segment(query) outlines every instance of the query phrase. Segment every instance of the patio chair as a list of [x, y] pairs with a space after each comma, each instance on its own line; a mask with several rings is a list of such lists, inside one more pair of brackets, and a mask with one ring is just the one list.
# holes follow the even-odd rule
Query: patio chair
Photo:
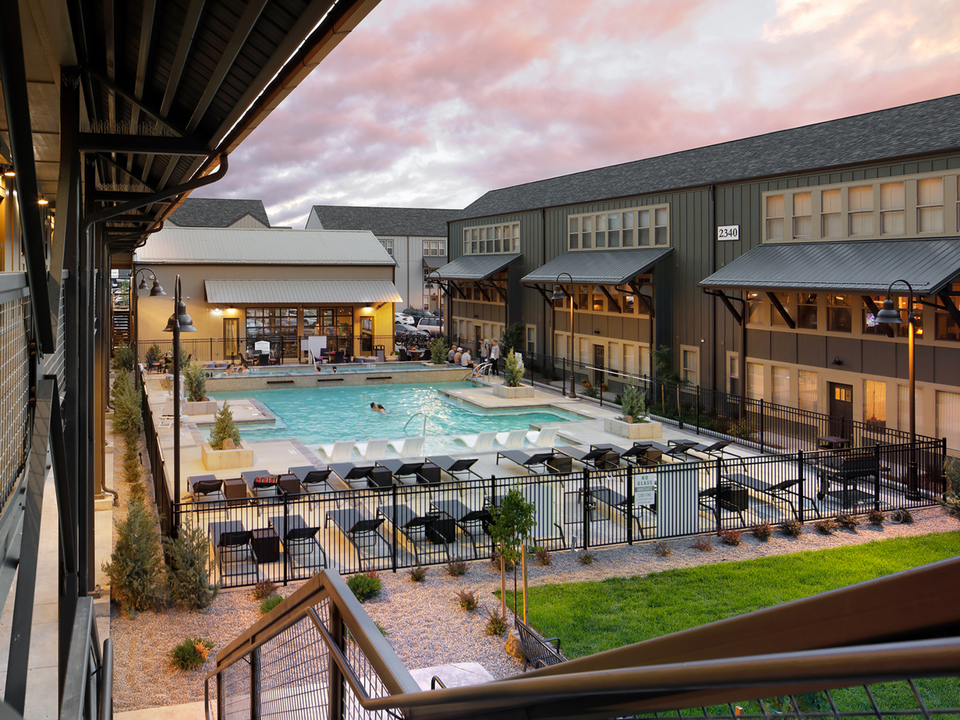
[[229, 586], [233, 584], [230, 580], [237, 579], [236, 585], [254, 584], [259, 581], [259, 571], [258, 560], [252, 544], [253, 535], [252, 531], [245, 530], [242, 522], [234, 520], [210, 523], [208, 528], [222, 585]]
[[188, 488], [193, 498], [195, 506], [197, 522], [199, 524], [201, 511], [213, 510], [215, 513], [207, 513], [207, 517], [212, 519], [212, 515], [229, 518], [229, 508], [226, 502], [226, 497], [223, 491], [223, 480], [216, 478], [213, 474], [187, 477]]
[[[469, 480], [471, 477], [477, 479], [482, 479], [480, 475], [472, 470], [472, 466], [478, 461], [478, 458], [470, 457], [457, 457], [442, 455], [430, 456], [427, 460], [456, 481]], [[466, 477], [461, 477], [464, 473]]]
[[549, 447], [553, 446], [559, 430], [557, 426], [543, 428], [538, 431], [531, 430], [526, 433], [526, 439], [533, 445], [540, 447]]
[[387, 470], [391, 475], [394, 482], [399, 485], [413, 485], [417, 483], [419, 474], [425, 463], [425, 458], [386, 458], [377, 461], [378, 466]]
[[786, 503], [796, 519], [800, 519], [795, 504], [799, 494], [800, 503], [809, 503], [818, 518], [821, 516], [817, 501], [802, 494], [802, 481], [798, 478], [792, 478], [774, 483], [743, 473], [723, 474], [724, 479], [734, 483], [741, 487], [776, 501]]
[[690, 449], [689, 452], [702, 456], [707, 456], [707, 459], [721, 459], [726, 454], [734, 455], [725, 449], [733, 442], [728, 440], [719, 440], [711, 444], [705, 443], [698, 444]]
[[279, 537], [288, 560], [297, 568], [317, 570], [328, 566], [327, 558], [317, 538], [319, 527], [309, 527], [300, 514], [293, 514], [285, 518], [281, 515], [269, 517], [269, 522]]
[[367, 480], [377, 465], [366, 463], [340, 462], [342, 463], [333, 463], [329, 466], [333, 473], [343, 481], [348, 486], [355, 489], [362, 489], [368, 487]]
[[389, 551], [389, 544], [380, 534], [378, 530], [384, 521], [384, 518], [369, 519], [358, 510], [351, 508], [346, 508], [327, 512], [324, 527], [326, 528], [331, 520], [339, 530], [356, 550], [359, 570], [363, 570], [363, 555], [362, 550], [369, 550], [377, 547], [382, 539], [387, 545]]
[[278, 477], [266, 470], [255, 470], [251, 471], [241, 471], [241, 477], [248, 490], [249, 495], [255, 498], [274, 498], [278, 496]]
[[402, 457], [412, 457], [422, 455], [425, 436], [415, 436], [413, 437], [407, 437], [402, 439], [389, 441], [389, 443]]
[[[416, 561], [420, 565], [420, 550], [418, 546], [418, 541], [424, 543], [437, 535], [428, 531], [440, 518], [439, 512], [433, 512], [421, 515], [405, 504], [398, 504], [378, 506], [378, 515], [395, 527], [398, 533], [408, 540], [413, 550]], [[446, 543], [435, 543], [444, 545], [444, 551], [449, 561], [450, 555]]]
[[668, 447], [663, 450], [663, 456], [684, 461], [690, 459], [689, 452], [699, 444], [695, 441], [674, 441], [672, 440], [668, 442]]
[[[334, 499], [336, 508], [340, 506], [339, 496], [334, 494], [335, 490], [328, 481], [331, 471], [330, 467], [322, 468], [317, 468], [312, 465], [296, 466], [288, 468], [288, 473], [294, 475], [298, 478], [304, 493], [310, 495], [318, 495], [330, 493], [329, 497]], [[311, 498], [311, 507], [314, 503], [316, 498]]]
[[633, 503], [634, 498], [607, 487], [599, 486], [589, 487], [589, 495], [596, 501], [621, 514], [626, 518], [632, 517], [639, 533], [640, 539], [645, 539], [642, 521], [644, 510], [656, 515], [656, 503], [646, 506]]
[[332, 444], [323, 444], [319, 446], [319, 450], [321, 450], [330, 462], [343, 462], [349, 460], [355, 447], [355, 440], [341, 440], [336, 441]]
[[722, 486], [718, 488], [714, 486], [698, 492], [698, 504], [712, 513], [718, 525], [722, 523], [724, 511], [734, 514], [739, 518], [741, 527], [747, 527], [743, 515], [743, 511], [749, 509], [749, 497], [746, 489], [729, 486]]
[[482, 536], [492, 522], [492, 518], [487, 508], [472, 509], [456, 498], [447, 500], [435, 500], [430, 503], [438, 512], [451, 519], [454, 523], [469, 539], [474, 552], [474, 559], [479, 558], [476, 541], [478, 536]]
[[362, 457], [368, 460], [378, 460], [384, 457], [387, 453], [388, 439], [374, 439], [363, 443], [357, 443], [356, 448]]
[[[566, 549], [566, 541], [559, 515], [560, 507], [556, 496], [557, 486], [549, 484], [527, 485], [516, 485], [503, 491], [518, 490], [526, 502], [534, 506], [534, 524], [529, 536], [529, 540], [536, 544], [543, 544], [549, 541], [559, 541], [561, 549]], [[487, 499], [491, 505], [499, 507], [505, 495], [499, 493]]]
[[492, 450], [497, 435], [497, 431], [485, 431], [475, 435], [463, 435], [454, 437], [455, 441], [460, 442], [473, 450], [478, 452], [483, 451]]
[[[606, 458], [612, 453], [616, 454], [617, 450], [612, 446], [606, 445], [595, 445], [586, 450], [567, 445], [554, 447], [555, 453], [563, 457], [563, 459], [569, 458], [593, 469], [600, 469], [601, 464], [605, 469], [610, 461]], [[551, 463], [556, 463], [556, 459]], [[571, 470], [564, 470], [568, 472]]]
[[496, 435], [496, 440], [499, 445], [506, 448], [519, 448], [523, 446], [527, 434], [527, 430], [515, 430], [507, 432], [501, 432]]
[[499, 464], [499, 460], [502, 458], [508, 459], [525, 468], [528, 472], [532, 472], [532, 468], [539, 465], [546, 467], [548, 462], [556, 456], [552, 448], [548, 450], [529, 450], [514, 449], [501, 451], [497, 453], [496, 464]]

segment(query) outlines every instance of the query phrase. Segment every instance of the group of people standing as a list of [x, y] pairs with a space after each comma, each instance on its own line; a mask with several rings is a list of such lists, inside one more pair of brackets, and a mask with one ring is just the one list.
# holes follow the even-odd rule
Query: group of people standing
[[[480, 364], [488, 362], [491, 362], [491, 374], [499, 376], [500, 347], [498, 340], [490, 340], [484, 339], [480, 345]], [[451, 348], [448, 354], [448, 362], [457, 365], [464, 367], [474, 367], [474, 361], [470, 352], [469, 348], [457, 347], [456, 346]]]

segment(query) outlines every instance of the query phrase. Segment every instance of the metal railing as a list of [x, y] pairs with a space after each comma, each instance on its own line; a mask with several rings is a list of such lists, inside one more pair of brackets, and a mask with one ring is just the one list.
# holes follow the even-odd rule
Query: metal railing
[[[206, 529], [215, 554], [210, 579], [226, 587], [253, 585], [264, 580], [285, 583], [306, 578], [323, 568], [338, 568], [340, 572], [387, 571], [446, 563], [453, 559], [490, 559], [495, 551], [488, 532], [489, 508], [514, 487], [537, 509], [531, 543], [552, 550], [585, 549], [713, 533], [723, 530], [744, 531], [766, 522], [773, 528], [795, 521], [801, 523], [879, 510], [899, 519], [901, 511], [936, 504], [944, 489], [943, 442], [922, 442], [916, 450], [924, 470], [915, 489], [910, 487], [910, 445], [664, 463], [643, 468], [612, 466], [602, 469], [576, 468], [568, 457], [551, 460], [553, 470], [544, 474], [357, 489], [300, 495], [294, 476], [261, 491], [270, 496], [206, 500], [165, 505], [185, 523]], [[227, 548], [217, 541], [224, 531], [250, 531], [249, 545]], [[283, 534], [285, 528], [308, 528], [306, 540], [289, 543]], [[239, 478], [224, 482], [244, 495], [248, 492]], [[365, 519], [377, 525], [357, 532], [356, 522]], [[474, 512], [471, 520], [462, 519], [463, 510]]]
[[66, 665], [61, 720], [73, 718], [97, 718], [107, 720], [113, 717], [112, 704], [112, 683], [113, 653], [110, 638], [103, 641], [102, 652], [98, 634], [93, 599], [87, 596], [78, 598], [75, 618]]

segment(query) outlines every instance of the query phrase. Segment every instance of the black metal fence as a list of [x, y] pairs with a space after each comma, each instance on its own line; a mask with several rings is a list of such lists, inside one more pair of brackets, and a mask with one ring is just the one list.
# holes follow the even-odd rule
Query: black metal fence
[[[263, 580], [285, 583], [310, 577], [323, 567], [336, 567], [344, 574], [375, 570], [381, 571], [441, 564], [456, 559], [490, 559], [495, 550], [489, 534], [490, 510], [513, 487], [535, 506], [535, 525], [529, 543], [552, 550], [593, 548], [751, 528], [768, 522], [773, 528], [791, 521], [806, 522], [879, 510], [900, 518], [899, 510], [933, 505], [943, 490], [944, 443], [927, 441], [917, 444], [919, 476], [911, 480], [910, 445], [879, 445], [863, 448], [668, 463], [646, 467], [612, 465], [607, 469], [429, 484], [401, 485], [316, 493], [288, 492], [289, 482], [257, 490], [267, 495], [228, 500], [224, 494], [170, 508], [185, 522], [209, 531], [214, 579], [226, 586], [251, 585]], [[243, 489], [240, 480], [226, 483]]]

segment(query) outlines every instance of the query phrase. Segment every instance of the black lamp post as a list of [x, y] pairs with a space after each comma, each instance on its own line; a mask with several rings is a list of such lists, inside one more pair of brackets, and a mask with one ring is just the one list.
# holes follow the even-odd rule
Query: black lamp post
[[[173, 389], [174, 403], [174, 503], [179, 505], [180, 499], [180, 356], [180, 332], [198, 332], [192, 323], [192, 319], [186, 312], [186, 305], [181, 299], [181, 291], [180, 274], [176, 277], [175, 294], [175, 311], [170, 317], [163, 332], [173, 332], [174, 353], [173, 371], [174, 385]], [[179, 525], [175, 518], [173, 526]]]
[[[552, 297], [552, 301], [562, 300], [569, 297], [570, 303], [570, 314], [569, 318], [570, 330], [570, 341], [569, 352], [571, 363], [570, 397], [575, 399], [576, 395], [575, 389], [574, 340], [574, 298], [572, 292], [573, 281], [572, 276], [568, 273], [564, 272], [559, 274], [556, 279], [555, 284], [554, 293]], [[571, 290], [568, 294], [559, 283], [560, 278], [565, 275], [570, 279]]]
[[916, 456], [916, 404], [915, 381], [915, 333], [914, 296], [912, 286], [906, 280], [898, 279], [889, 284], [882, 309], [877, 313], [876, 322], [887, 324], [904, 324], [901, 316], [892, 299], [891, 294], [893, 285], [900, 282], [906, 285], [909, 291], [907, 323], [908, 327], [908, 353], [909, 411], [910, 453], [908, 465], [908, 498], [917, 499], [919, 495], [918, 488], [918, 470]]
[[[138, 292], [149, 289], [149, 294], [151, 297], [167, 295], [158, 281], [155, 271], [151, 268], [145, 266], [136, 270], [130, 280], [130, 284], [131, 302], [130, 311], [133, 318], [133, 325], [131, 329], [131, 338], [137, 348], [137, 357], [139, 357], [138, 318], [138, 305], [134, 302], [138, 297]], [[145, 276], [137, 287], [136, 283], [136, 279], [141, 273], [152, 272], [153, 286], [148, 286]]]

